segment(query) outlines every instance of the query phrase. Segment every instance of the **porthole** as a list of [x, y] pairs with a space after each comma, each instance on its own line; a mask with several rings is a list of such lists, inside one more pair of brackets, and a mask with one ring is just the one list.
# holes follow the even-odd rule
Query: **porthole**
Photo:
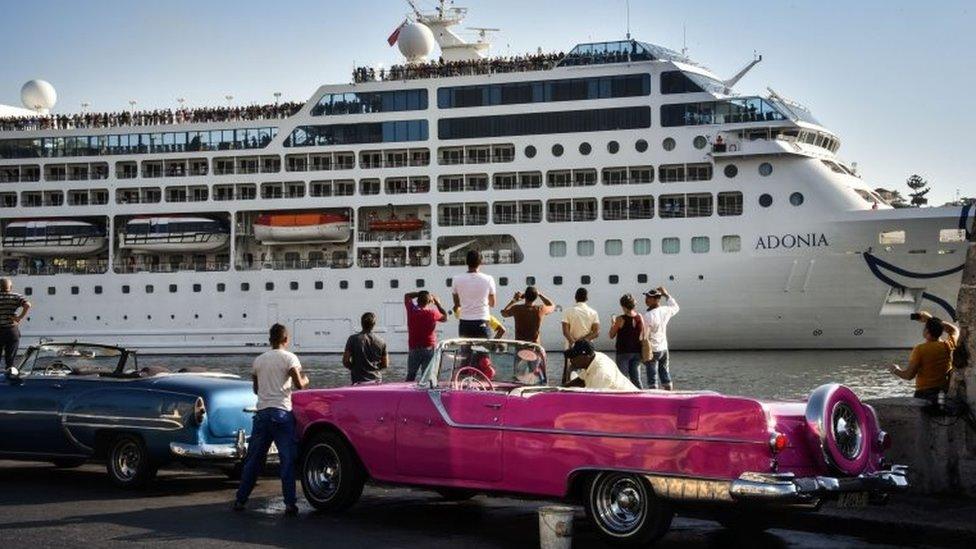
[[553, 144], [551, 151], [553, 156], [560, 157], [564, 153], [564, 149], [562, 145], [560, 144], [555, 144], [554, 146]]
[[580, 154], [584, 155], [588, 155], [592, 152], [592, 148], [590, 144], [586, 142], [584, 142], [579, 145], [579, 150]]
[[75, 286], [72, 286], [70, 291], [72, 295], [78, 295], [79, 293], [79, 287]]
[[772, 205], [773, 199], [771, 195], [765, 193], [759, 196], [759, 204], [763, 207], [768, 207]]
[[582, 275], [580, 280], [582, 285], [587, 285], [591, 283], [591, 277], [588, 275]]
[[765, 162], [760, 164], [758, 168], [759, 174], [762, 176], [769, 176], [773, 171], [773, 167], [769, 162]]
[[275, 286], [273, 282], [266, 282], [265, 287], [266, 291], [273, 291]]
[[416, 279], [415, 282], [415, 286], [418, 288], [423, 288], [425, 285], [425, 280], [423, 279]]
[[648, 280], [648, 275], [643, 273], [637, 275], [637, 282], [640, 284], [646, 284]]
[[247, 313], [243, 313], [242, 316], [243, 319], [246, 319], [247, 317]]
[[445, 286], [448, 287], [452, 287], [452, 278], [449, 278], [445, 279]]
[[553, 285], [562, 285], [563, 281], [563, 277], [561, 276], [554, 276], [553, 279]]
[[365, 280], [364, 285], [366, 289], [372, 289], [374, 286], [374, 284], [372, 280]]
[[291, 291], [297, 291], [299, 288], [299, 283], [296, 281], [290, 281], [289, 286]]
[[123, 285], [121, 289], [123, 294], [129, 294], [130, 292], [130, 286], [128, 285]]
[[619, 280], [619, 276], [617, 275], [609, 275], [608, 279], [609, 283], [613, 285], [618, 284]]
[[26, 296], [30, 296], [33, 294], [33, 290], [32, 287], [25, 287], [24, 290], [24, 295]]
[[635, 146], [636, 151], [642, 153], [647, 151], [648, 147], [648, 143], [645, 139], [640, 139], [636, 141]]
[[536, 156], [537, 152], [536, 148], [534, 146], [530, 145], [525, 147], [524, 151], [524, 155], [528, 158], [533, 158]]
[[804, 200], [804, 195], [799, 192], [795, 192], [790, 195], [789, 200], [792, 206], [799, 206], [803, 204]]
[[226, 287], [225, 283], [218, 283], [216, 286], [217, 293], [218, 292], [224, 292], [226, 291]]
[[243, 292], [248, 292], [250, 288], [250, 284], [246, 282], [242, 282], [240, 285], [240, 290]]
[[616, 154], [619, 150], [619, 143], [616, 141], [610, 141], [607, 145], [607, 149], [610, 154]]
[[667, 137], [662, 141], [662, 146], [665, 151], [671, 151], [675, 149], [676, 145], [676, 141], [671, 137]]
[[502, 286], [507, 286], [509, 281], [507, 277], [500, 277], [499, 280], [499, 285]]
[[152, 285], [146, 285], [145, 288], [145, 292], [146, 294], [150, 294], [154, 293], [154, 286]]
[[728, 178], [733, 178], [737, 176], [738, 170], [737, 166], [733, 164], [725, 165], [724, 171], [724, 175]]
[[178, 290], [177, 285], [174, 284], [170, 284], [168, 288], [169, 293], [177, 293]]
[[395, 289], [399, 287], [399, 281], [396, 279], [391, 279], [390, 282], [390, 287], [393, 289]]
[[200, 293], [202, 289], [202, 288], [201, 284], [193, 284], [192, 287], [192, 291], [195, 293]]
[[50, 295], [55, 295], [56, 293], [56, 288], [54, 287], [48, 287], [47, 290], [47, 294]]
[[349, 284], [347, 280], [341, 280], [339, 283], [339, 287], [343, 290], [348, 289], [348, 286]]
[[324, 283], [321, 281], [315, 281], [314, 284], [314, 288], [317, 290], [322, 290], [324, 287]]
[[693, 146], [697, 149], [704, 149], [707, 144], [707, 139], [703, 136], [699, 135], [694, 138], [693, 142]]
[[103, 290], [102, 286], [99, 285], [94, 287], [94, 292], [97, 296], [98, 295], [102, 294]]
[[536, 284], [536, 278], [533, 276], [527, 276], [526, 279], [526, 284], [527, 286], [531, 286]]

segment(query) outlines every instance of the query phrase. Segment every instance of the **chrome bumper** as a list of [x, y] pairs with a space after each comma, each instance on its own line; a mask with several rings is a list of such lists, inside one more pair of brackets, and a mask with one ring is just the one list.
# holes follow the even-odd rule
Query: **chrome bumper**
[[247, 448], [247, 440], [245, 432], [242, 429], [237, 432], [235, 443], [231, 444], [192, 444], [177, 442], [170, 443], [170, 450], [173, 455], [180, 458], [184, 458], [210, 460], [237, 460], [242, 459], [246, 456]]
[[807, 503], [843, 493], [858, 492], [866, 492], [876, 495], [880, 495], [907, 490], [907, 467], [895, 465], [890, 469], [848, 478], [827, 477], [823, 476], [799, 478], [790, 473], [783, 474], [745, 473], [731, 483], [730, 493], [735, 501], [744, 501], [793, 504], [794, 503]]

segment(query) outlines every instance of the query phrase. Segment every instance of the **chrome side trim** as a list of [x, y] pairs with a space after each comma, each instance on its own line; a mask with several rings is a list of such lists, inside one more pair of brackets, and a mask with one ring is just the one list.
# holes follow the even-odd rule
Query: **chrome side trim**
[[157, 426], [135, 425], [127, 425], [119, 423], [99, 423], [77, 422], [65, 422], [64, 425], [68, 427], [79, 427], [127, 429], [138, 430], [172, 431], [180, 430], [183, 427], [167, 427]]
[[499, 425], [462, 424], [455, 421], [450, 417], [443, 403], [440, 390], [429, 390], [428, 394], [432, 403], [437, 410], [442, 419], [449, 427], [463, 429], [498, 430], [509, 432], [516, 432], [538, 434], [567, 435], [574, 436], [606, 438], [616, 438], [644, 440], [697, 441], [742, 444], [757, 444], [766, 446], [768, 442], [746, 440], [723, 437], [717, 437], [682, 435], [633, 434], [592, 431], [566, 430], [545, 428], [518, 427]]
[[174, 456], [183, 458], [204, 459], [235, 459], [243, 457], [235, 444], [202, 444], [196, 445], [177, 442], [170, 442], [170, 451]]

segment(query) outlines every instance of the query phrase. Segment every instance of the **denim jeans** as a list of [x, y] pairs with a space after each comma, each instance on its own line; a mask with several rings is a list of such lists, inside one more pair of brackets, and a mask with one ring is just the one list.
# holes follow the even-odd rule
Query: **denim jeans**
[[434, 347], [429, 348], [419, 348], [409, 350], [408, 357], [408, 371], [406, 381], [411, 382], [415, 381], [418, 373], [427, 366], [434, 354]]
[[284, 501], [287, 506], [296, 505], [295, 466], [297, 447], [294, 416], [292, 412], [276, 408], [263, 408], [254, 415], [253, 427], [236, 500], [241, 503], [245, 503], [253, 490], [258, 476], [266, 463], [268, 451], [272, 442], [277, 446], [280, 463], [280, 474]]
[[648, 388], [656, 388], [660, 387], [670, 389], [672, 386], [672, 381], [669, 369], [669, 355], [667, 349], [659, 352], [654, 352], [651, 359], [645, 363], [648, 382]]
[[641, 357], [640, 353], [618, 353], [616, 355], [616, 360], [619, 370], [638, 388], [643, 388], [640, 375]]

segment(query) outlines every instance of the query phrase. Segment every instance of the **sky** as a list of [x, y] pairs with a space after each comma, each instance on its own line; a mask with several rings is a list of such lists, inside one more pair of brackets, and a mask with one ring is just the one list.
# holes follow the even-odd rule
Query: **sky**
[[[861, 0], [781, 1], [738, 0], [734, 2], [630, 0], [630, 28], [634, 38], [678, 49], [686, 44], [690, 56], [724, 78], [732, 75], [758, 52], [765, 59], [736, 86], [740, 93], [764, 93], [767, 86], [810, 107], [819, 120], [841, 138], [840, 157], [857, 164], [868, 184], [908, 191], [903, 182], [912, 172], [921, 174], [932, 183], [931, 204], [941, 204], [960, 195], [975, 197], [976, 113], [972, 93], [976, 84], [976, 2], [961, 0], [904, 1]], [[353, 65], [387, 66], [401, 62], [398, 50], [387, 45], [386, 38], [409, 12], [404, 0], [277, 0], [180, 0], [154, 1], [112, 0], [0, 0], [5, 25], [0, 37], [0, 103], [20, 106], [20, 85], [34, 77], [50, 81], [60, 93], [55, 112], [76, 112], [84, 101], [94, 110], [125, 110], [132, 99], [141, 108], [176, 108], [178, 96], [189, 106], [225, 105], [230, 94], [234, 104], [269, 103], [278, 91], [284, 100], [306, 101], [321, 84], [348, 82]], [[465, 26], [500, 27], [492, 53], [502, 55], [536, 51], [565, 51], [580, 42], [622, 39], [627, 31], [627, 0], [457, 0], [471, 10]], [[433, 7], [433, 0], [417, 0], [422, 7]]]

